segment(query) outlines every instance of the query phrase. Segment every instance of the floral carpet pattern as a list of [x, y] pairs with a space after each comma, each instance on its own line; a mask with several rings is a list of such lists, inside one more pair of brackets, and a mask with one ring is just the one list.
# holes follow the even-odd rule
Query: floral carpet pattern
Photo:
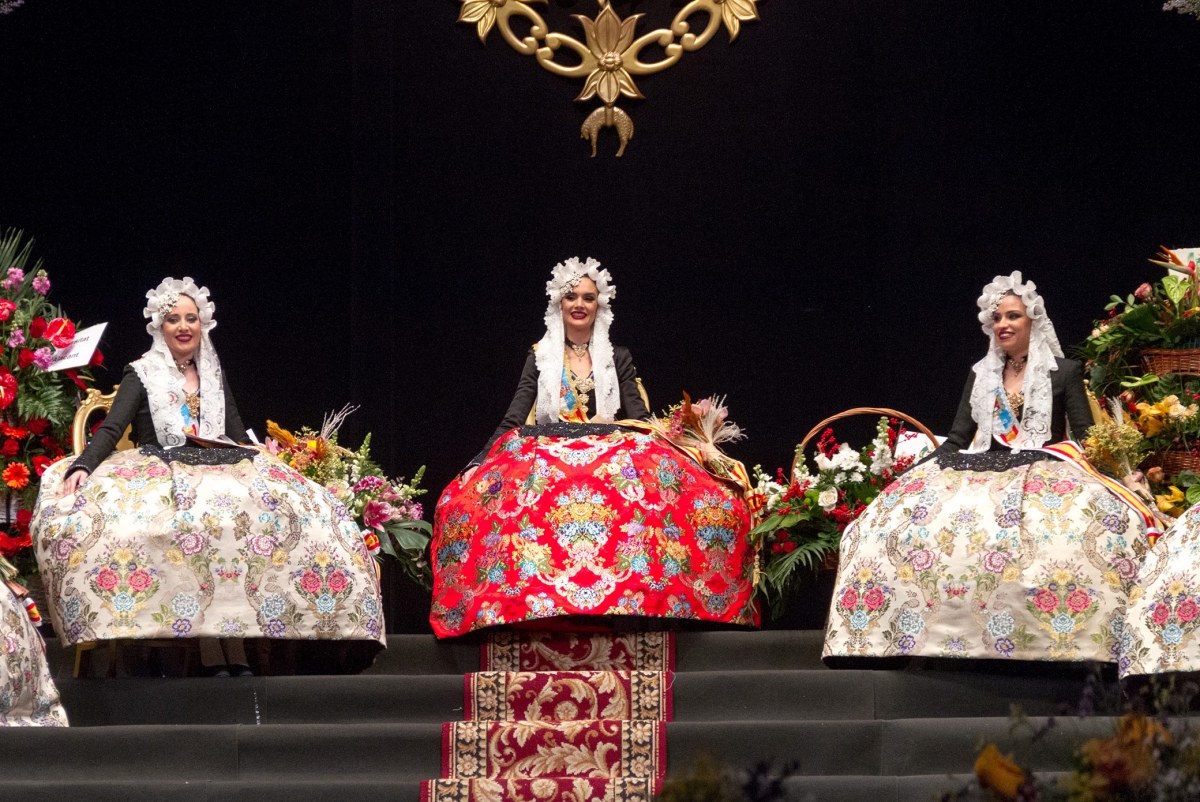
[[102, 462], [77, 495], [62, 497], [59, 491], [70, 459], [54, 464], [46, 472], [30, 529], [55, 630], [64, 645], [124, 638], [210, 638], [341, 639], [385, 641], [380, 590], [373, 561], [349, 512], [331, 493], [266, 453], [228, 465], [191, 465], [134, 450], [118, 451]]
[[544, 632], [493, 632], [480, 657], [484, 670], [464, 677], [464, 721], [443, 724], [442, 778], [421, 783], [421, 802], [535, 802], [539, 800], [567, 800], [571, 802], [650, 802], [664, 779], [666, 754], [666, 723], [671, 717], [671, 674], [665, 669], [673, 663], [673, 638], [661, 633], [549, 633]]
[[1101, 484], [1067, 462], [1049, 459], [1000, 471], [942, 469], [935, 460], [919, 465], [891, 483], [843, 534], [835, 591], [826, 632], [824, 657], [917, 655], [939, 657], [1118, 662], [1127, 659], [1124, 645], [1127, 601], [1138, 598], [1138, 568], [1148, 548], [1143, 520]]
[[438, 637], [450, 637], [491, 626], [572, 615], [665, 617], [757, 625], [760, 616], [752, 600], [755, 551], [747, 541], [751, 517], [744, 494], [736, 484], [714, 478], [690, 457], [655, 435], [625, 430], [582, 436], [522, 436], [519, 428], [500, 438], [469, 483], [454, 479], [438, 498], [431, 549], [434, 578], [431, 624]]

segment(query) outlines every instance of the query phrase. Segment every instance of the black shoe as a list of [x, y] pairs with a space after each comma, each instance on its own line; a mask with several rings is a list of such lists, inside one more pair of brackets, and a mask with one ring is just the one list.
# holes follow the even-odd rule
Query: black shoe
[[223, 665], [217, 665], [215, 666], [204, 666], [202, 669], [202, 676], [209, 677], [228, 678], [231, 676], [230, 667]]
[[232, 664], [225, 667], [228, 671], [228, 675], [234, 677], [253, 677], [254, 674], [250, 667], [242, 664]]

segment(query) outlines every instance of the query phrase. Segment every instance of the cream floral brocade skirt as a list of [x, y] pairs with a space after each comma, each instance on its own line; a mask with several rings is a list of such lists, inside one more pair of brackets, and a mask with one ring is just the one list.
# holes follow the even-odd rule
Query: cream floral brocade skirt
[[226, 637], [292, 639], [341, 639], [385, 641], [379, 585], [373, 562], [348, 511], [332, 494], [265, 453], [227, 465], [188, 464], [135, 450], [117, 452], [102, 463], [76, 496], [60, 497], [60, 488], [70, 460], [59, 461], [46, 471], [30, 531], [46, 588], [53, 627], [64, 645], [120, 638]]
[[940, 657], [1117, 662], [1121, 656], [1127, 600], [1137, 596], [1137, 571], [1147, 548], [1142, 519], [1098, 482], [1067, 462], [1047, 459], [998, 471], [942, 469], [935, 459], [917, 466], [892, 483], [843, 534], [837, 580], [826, 631], [823, 657], [885, 657], [906, 655]]
[[68, 722], [45, 658], [45, 645], [36, 628], [30, 621], [23, 606], [4, 584], [0, 583], [0, 681], [0, 726], [44, 726], [65, 727]]
[[1160, 537], [1144, 560], [1138, 582], [1138, 597], [1130, 606], [1127, 630], [1123, 635], [1123, 657], [1120, 667], [1122, 676], [1184, 671], [1200, 671], [1200, 532], [1200, 504], [1183, 515]]

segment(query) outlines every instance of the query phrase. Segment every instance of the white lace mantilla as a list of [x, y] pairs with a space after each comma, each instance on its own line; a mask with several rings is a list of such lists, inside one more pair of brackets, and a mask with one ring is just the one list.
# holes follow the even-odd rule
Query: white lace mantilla
[[967, 451], [972, 454], [987, 451], [992, 445], [996, 388], [1003, 390], [1003, 374], [1005, 355], [994, 334], [992, 316], [995, 307], [1004, 296], [1010, 293], [1022, 299], [1032, 323], [1029, 352], [1022, 388], [1025, 399], [1020, 425], [1020, 433], [1013, 447], [1013, 451], [1044, 446], [1050, 438], [1053, 401], [1051, 372], [1058, 369], [1056, 358], [1064, 356], [1053, 325], [1047, 315], [1044, 302], [1033, 282], [1023, 283], [1021, 271], [1015, 271], [1009, 276], [997, 276], [984, 289], [978, 300], [980, 323], [990, 342], [987, 355], [974, 365], [975, 380], [971, 395], [972, 416], [977, 428], [975, 436]]

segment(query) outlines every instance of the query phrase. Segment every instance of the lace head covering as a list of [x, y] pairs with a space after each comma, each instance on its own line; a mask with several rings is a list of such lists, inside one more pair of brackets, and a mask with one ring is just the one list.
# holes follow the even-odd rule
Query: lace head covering
[[545, 317], [546, 332], [537, 347], [536, 358], [539, 375], [536, 420], [540, 425], [560, 420], [561, 390], [565, 336], [561, 301], [585, 276], [597, 284], [598, 306], [590, 348], [595, 386], [593, 420], [610, 422], [614, 420], [620, 406], [619, 386], [609, 332], [613, 317], [611, 301], [615, 296], [616, 289], [607, 270], [601, 270], [599, 261], [589, 258], [584, 262], [575, 256], [556, 266], [546, 287], [549, 300]]
[[971, 395], [972, 416], [978, 428], [968, 452], [976, 453], [988, 450], [991, 446], [997, 387], [1003, 391], [1003, 370], [1006, 357], [994, 333], [992, 315], [1003, 298], [1010, 294], [1020, 299], [1031, 322], [1030, 342], [1022, 389], [1025, 400], [1020, 425], [1020, 434], [1012, 449], [1039, 448], [1049, 440], [1051, 429], [1052, 401], [1051, 372], [1057, 369], [1056, 357], [1064, 356], [1053, 325], [1047, 315], [1044, 302], [1033, 282], [1022, 282], [1022, 272], [1014, 271], [1010, 276], [997, 276], [986, 286], [978, 300], [979, 313], [978, 318], [990, 342], [987, 355], [974, 365], [975, 379]]
[[147, 304], [143, 313], [148, 320], [147, 329], [153, 340], [151, 349], [131, 364], [145, 387], [159, 445], [165, 448], [183, 445], [187, 440], [183, 432], [182, 410], [186, 400], [183, 377], [178, 370], [162, 333], [163, 321], [183, 296], [191, 297], [199, 311], [201, 327], [201, 339], [194, 358], [200, 382], [201, 408], [198, 435], [212, 440], [225, 434], [224, 391], [220, 363], [208, 333], [217, 325], [212, 315], [216, 306], [209, 300], [207, 287], [198, 287], [190, 276], [182, 279], [166, 278], [154, 289], [147, 292]]

